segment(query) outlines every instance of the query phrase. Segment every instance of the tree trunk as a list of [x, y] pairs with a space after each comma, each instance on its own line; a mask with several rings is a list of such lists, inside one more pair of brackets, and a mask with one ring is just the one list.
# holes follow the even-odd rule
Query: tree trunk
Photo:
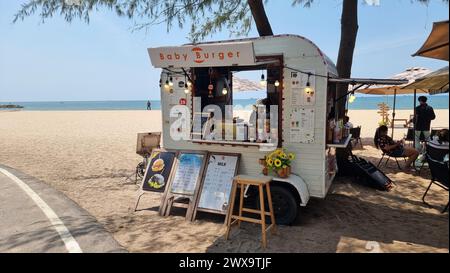
[[[343, 7], [341, 19], [341, 38], [337, 64], [337, 68], [340, 78], [350, 78], [354, 52], [358, 29], [358, 0], [343, 0]], [[336, 108], [338, 116], [338, 118], [342, 118], [345, 114], [346, 97], [337, 102]], [[336, 92], [337, 92], [336, 97], [339, 98], [345, 95], [348, 91], [348, 84], [338, 84]]]
[[270, 23], [266, 14], [262, 0], [247, 0], [249, 6], [256, 25], [258, 32], [260, 36], [272, 36], [273, 32]]

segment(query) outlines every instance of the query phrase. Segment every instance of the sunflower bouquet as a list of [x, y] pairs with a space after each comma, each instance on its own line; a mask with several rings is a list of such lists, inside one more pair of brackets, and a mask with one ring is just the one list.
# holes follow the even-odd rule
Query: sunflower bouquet
[[279, 177], [284, 178], [288, 177], [291, 173], [291, 163], [295, 158], [295, 154], [288, 152], [284, 149], [277, 149], [271, 153], [266, 156], [263, 162], [264, 168], [264, 173], [267, 175], [269, 171], [276, 173]]

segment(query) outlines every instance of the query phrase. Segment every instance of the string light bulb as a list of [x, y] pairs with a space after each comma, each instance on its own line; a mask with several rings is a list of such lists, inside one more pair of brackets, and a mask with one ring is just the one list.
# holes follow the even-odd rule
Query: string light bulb
[[169, 81], [169, 86], [172, 87], [174, 85], [172, 76], [170, 76]]
[[313, 89], [311, 86], [310, 79], [311, 74], [309, 72], [308, 74], [308, 78], [305, 89], [305, 93], [310, 94], [315, 91]]
[[276, 80], [274, 84], [276, 86], [274, 87], [279, 87], [280, 85], [280, 84], [279, 80]]
[[356, 97], [353, 93], [352, 95], [350, 95], [349, 99], [349, 103], [353, 103], [356, 99]]
[[164, 89], [167, 91], [170, 89], [169, 80], [166, 80], [165, 84], [164, 85]]
[[306, 85], [305, 92], [306, 93], [308, 94], [312, 92], [312, 88], [311, 88], [309, 83]]
[[185, 94], [189, 94], [190, 92], [190, 90], [187, 83], [185, 83], [185, 87], [184, 92]]
[[267, 85], [266, 84], [265, 76], [263, 72], [261, 75], [260, 85], [263, 86]]
[[222, 91], [223, 96], [224, 95], [227, 95], [228, 93], [228, 91], [226, 87], [224, 87]]

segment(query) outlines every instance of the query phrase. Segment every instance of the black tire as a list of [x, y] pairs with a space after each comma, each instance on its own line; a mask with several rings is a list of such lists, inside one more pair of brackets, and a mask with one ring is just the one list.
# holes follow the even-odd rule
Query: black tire
[[143, 178], [145, 174], [145, 167], [146, 167], [144, 163], [145, 162], [140, 162], [137, 166], [137, 174], [139, 178]]
[[[275, 216], [275, 220], [277, 225], [290, 225], [294, 223], [297, 217], [299, 210], [299, 205], [297, 199], [291, 191], [283, 187], [277, 186], [272, 184], [270, 188], [271, 190], [272, 200]], [[256, 198], [256, 205], [258, 209], [260, 208], [259, 199], [260, 198]], [[267, 199], [265, 202], [265, 210], [268, 211]]]

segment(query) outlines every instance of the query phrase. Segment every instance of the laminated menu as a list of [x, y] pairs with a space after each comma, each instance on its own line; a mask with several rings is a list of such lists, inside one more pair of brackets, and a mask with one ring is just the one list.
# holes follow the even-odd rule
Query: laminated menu
[[232, 187], [233, 179], [236, 174], [239, 160], [239, 154], [214, 154], [210, 154], [206, 169], [198, 208], [216, 211], [220, 213], [224, 213], [227, 211], [229, 199]]
[[190, 196], [194, 195], [196, 187], [199, 182], [201, 175], [203, 165], [203, 161], [205, 156], [204, 154], [188, 153], [180, 153], [178, 159], [178, 164], [176, 168], [171, 188], [171, 193], [175, 194], [190, 195]]

